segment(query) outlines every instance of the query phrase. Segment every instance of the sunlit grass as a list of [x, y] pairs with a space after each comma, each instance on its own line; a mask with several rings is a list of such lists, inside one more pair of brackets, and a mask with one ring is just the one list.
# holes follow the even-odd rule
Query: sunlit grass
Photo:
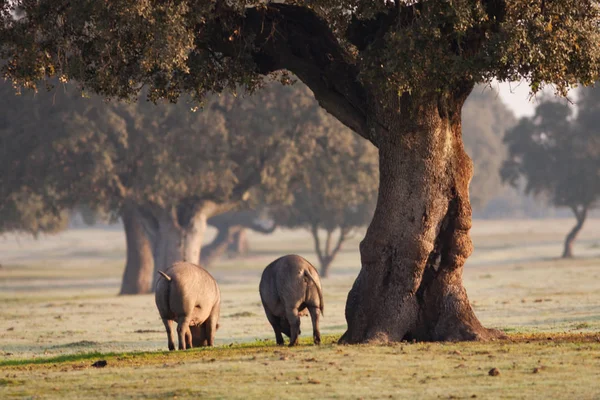
[[[509, 340], [481, 343], [398, 343], [390, 345], [369, 345], [343, 346], [334, 344], [339, 336], [327, 336], [324, 345], [314, 347], [308, 339], [293, 348], [275, 346], [272, 341], [259, 341], [186, 351], [164, 352], [87, 353], [43, 359], [16, 360], [0, 363], [0, 374], [6, 374], [0, 384], [0, 397], [97, 398], [120, 397], [133, 398], [283, 398], [493, 398], [593, 398], [600, 394], [600, 389], [596, 383], [600, 356], [600, 335], [563, 334], [509, 335]], [[105, 368], [94, 368], [91, 363], [100, 360], [108, 361]], [[491, 368], [499, 369], [499, 376], [489, 376]]]

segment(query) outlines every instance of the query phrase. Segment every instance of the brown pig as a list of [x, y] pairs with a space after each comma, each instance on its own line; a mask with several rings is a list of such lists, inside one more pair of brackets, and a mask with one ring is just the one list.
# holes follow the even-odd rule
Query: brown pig
[[214, 338], [218, 325], [220, 310], [220, 290], [215, 280], [206, 270], [199, 266], [188, 262], [179, 262], [174, 264], [165, 271], [158, 271], [161, 276], [157, 283], [155, 294], [155, 301], [160, 315], [167, 331], [169, 350], [175, 350], [173, 335], [173, 323], [177, 321], [177, 329], [179, 349], [184, 350], [188, 348], [214, 344]]
[[267, 317], [275, 332], [277, 344], [284, 345], [282, 333], [290, 338], [290, 346], [296, 345], [300, 334], [300, 315], [305, 315], [306, 308], [312, 317], [314, 344], [320, 344], [319, 317], [323, 314], [324, 304], [320, 279], [316, 269], [305, 259], [297, 255], [287, 255], [274, 261], [266, 267], [262, 274], [259, 290], [263, 306]]

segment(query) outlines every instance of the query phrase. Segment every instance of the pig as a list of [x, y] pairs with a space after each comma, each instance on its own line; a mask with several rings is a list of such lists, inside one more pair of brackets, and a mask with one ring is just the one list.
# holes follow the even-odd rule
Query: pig
[[274, 261], [266, 267], [262, 274], [259, 286], [260, 297], [267, 317], [274, 330], [277, 344], [284, 345], [282, 333], [290, 338], [289, 347], [297, 344], [300, 333], [300, 315], [305, 315], [307, 309], [311, 316], [313, 327], [313, 338], [315, 344], [320, 344], [321, 340], [319, 328], [319, 317], [323, 314], [324, 304], [320, 279], [316, 269], [305, 259], [297, 255], [286, 255]]
[[175, 350], [173, 335], [173, 323], [177, 321], [178, 346], [179, 350], [202, 346], [213, 346], [220, 314], [220, 290], [214, 278], [204, 269], [198, 265], [187, 262], [179, 262], [174, 264], [165, 271], [157, 271], [161, 275], [157, 282], [155, 294], [155, 301], [161, 318], [164, 324], [167, 333], [169, 350]]

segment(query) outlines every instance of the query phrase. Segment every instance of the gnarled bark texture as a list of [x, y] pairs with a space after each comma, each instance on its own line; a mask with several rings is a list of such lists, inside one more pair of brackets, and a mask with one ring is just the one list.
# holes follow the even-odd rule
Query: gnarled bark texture
[[126, 240], [126, 247], [127, 255], [120, 293], [122, 295], [150, 293], [152, 286], [152, 275], [154, 266], [151, 242], [145, 232], [142, 220], [144, 218], [137, 206], [133, 204], [126, 204], [123, 209], [121, 217], [124, 225]]
[[340, 340], [346, 343], [399, 341], [409, 339], [429, 341], [490, 339], [501, 336], [500, 332], [484, 328], [475, 316], [462, 283], [463, 265], [473, 249], [469, 234], [471, 226], [471, 208], [469, 202], [468, 187], [472, 174], [472, 164], [463, 147], [461, 133], [460, 111], [471, 88], [444, 97], [412, 99], [405, 94], [396, 105], [392, 96], [384, 107], [380, 101], [371, 107], [374, 119], [373, 129], [379, 132], [380, 184], [378, 201], [374, 217], [360, 246], [362, 268], [348, 296], [346, 307], [347, 331]]
[[577, 222], [576, 224], [565, 238], [564, 249], [562, 256], [562, 258], [573, 258], [573, 245], [576, 239], [576, 238], [583, 226], [587, 217], [588, 206], [583, 206], [580, 208], [573, 206], [572, 210], [576, 218]]

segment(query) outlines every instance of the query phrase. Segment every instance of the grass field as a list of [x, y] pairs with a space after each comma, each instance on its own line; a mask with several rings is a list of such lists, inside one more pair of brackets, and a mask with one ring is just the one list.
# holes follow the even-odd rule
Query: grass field
[[[570, 227], [571, 220], [547, 220], [539, 221], [474, 221], [473, 236], [476, 249], [464, 272], [465, 285], [478, 316], [485, 325], [509, 332], [511, 340], [491, 343], [405, 343], [392, 346], [338, 346], [331, 343], [346, 329], [343, 313], [346, 295], [359, 269], [358, 238], [349, 243], [332, 266], [332, 277], [323, 281], [326, 309], [321, 331], [328, 336], [328, 344], [318, 347], [310, 345], [310, 318], [302, 318], [304, 345], [294, 349], [273, 347], [273, 333], [263, 313], [257, 288], [260, 274], [266, 264], [282, 254], [297, 253], [316, 263], [309, 236], [302, 232], [279, 231], [270, 236], [250, 235], [252, 253], [244, 260], [225, 260], [211, 270], [222, 289], [222, 313], [216, 348], [166, 353], [166, 337], [151, 295], [117, 297], [124, 260], [124, 238], [120, 229], [80, 229], [37, 240], [7, 236], [0, 240], [0, 398], [71, 398], [96, 397], [147, 398], [179, 397], [254, 398], [260, 397], [293, 398], [472, 398], [600, 398], [600, 287], [600, 220], [589, 220], [575, 248], [578, 259], [559, 260], [563, 236]], [[109, 363], [105, 368], [92, 368], [92, 362], [102, 359]], [[499, 368], [499, 376], [488, 376], [490, 368]]]

